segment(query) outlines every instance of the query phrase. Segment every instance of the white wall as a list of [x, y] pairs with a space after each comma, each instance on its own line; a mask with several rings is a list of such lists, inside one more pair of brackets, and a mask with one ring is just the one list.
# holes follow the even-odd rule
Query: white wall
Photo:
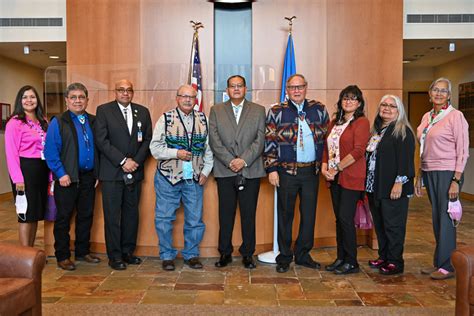
[[66, 41], [66, 0], [0, 0], [0, 18], [63, 18], [63, 27], [0, 27], [0, 42], [43, 42]]
[[[438, 66], [434, 69], [435, 78], [442, 77], [446, 77], [452, 81], [452, 94], [451, 101], [457, 108], [459, 99], [458, 94], [459, 84], [474, 81], [474, 54], [449, 63]], [[462, 191], [470, 194], [474, 194], [474, 148], [470, 148], [470, 156], [464, 173], [465, 181]], [[472, 143], [470, 147], [474, 146]]]
[[474, 14], [474, 0], [404, 0], [404, 39], [455, 39], [474, 38], [474, 23], [406, 23], [406, 14]]
[[[17, 92], [23, 86], [28, 84], [34, 86], [40, 95], [43, 102], [43, 71], [40, 69], [0, 56], [0, 102], [10, 104], [12, 110], [13, 108]], [[2, 130], [0, 133], [0, 193], [11, 192], [11, 187], [8, 172], [6, 165], [4, 143], [4, 133]]]

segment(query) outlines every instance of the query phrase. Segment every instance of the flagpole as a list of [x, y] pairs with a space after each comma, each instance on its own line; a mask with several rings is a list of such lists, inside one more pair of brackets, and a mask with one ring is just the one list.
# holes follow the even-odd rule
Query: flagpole
[[[191, 65], [193, 64], [194, 54], [194, 47], [196, 40], [198, 36], [198, 32], [199, 28], [204, 28], [203, 24], [201, 22], [197, 21], [192, 21], [191, 19], [190, 23], [191, 23], [194, 30], [192, 43], [191, 48], [190, 61], [189, 65]], [[192, 71], [192, 67], [189, 67], [188, 76], [188, 84], [191, 84]]]
[[[291, 17], [285, 17], [285, 19], [289, 21], [288, 37], [288, 41], [284, 61], [281, 90], [280, 103], [286, 101], [286, 94], [285, 94], [287, 78], [296, 73], [296, 66], [294, 56], [294, 48], [292, 38], [292, 27], [293, 21], [297, 16], [293, 16]], [[276, 263], [276, 258], [279, 254], [278, 235], [278, 221], [277, 190], [275, 186], [274, 191], [274, 226], [273, 251], [262, 253], [258, 255], [258, 261], [265, 263]]]

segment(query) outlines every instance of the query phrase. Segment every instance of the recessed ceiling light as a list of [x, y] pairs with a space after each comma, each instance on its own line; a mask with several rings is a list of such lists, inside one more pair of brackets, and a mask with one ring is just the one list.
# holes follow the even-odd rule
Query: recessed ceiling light
[[407, 64], [411, 62], [410, 60], [403, 60], [403, 64]]
[[50, 55], [49, 58], [52, 59], [59, 59], [59, 56], [54, 55]]

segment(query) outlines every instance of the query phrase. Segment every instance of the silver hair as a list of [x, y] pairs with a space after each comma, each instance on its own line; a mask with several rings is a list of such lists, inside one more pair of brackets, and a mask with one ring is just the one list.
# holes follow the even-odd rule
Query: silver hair
[[435, 85], [439, 82], [446, 82], [448, 84], [449, 96], [451, 96], [452, 90], [452, 84], [450, 80], [444, 77], [440, 77], [432, 82], [429, 88], [429, 91], [431, 91]]
[[380, 104], [386, 99], [390, 98], [394, 100], [397, 107], [398, 112], [398, 116], [396, 120], [394, 129], [392, 133], [393, 136], [398, 137], [405, 139], [406, 135], [406, 128], [410, 129], [415, 136], [415, 134], [408, 120], [404, 106], [402, 100], [398, 96], [387, 94], [382, 97], [379, 103], [378, 114], [380, 111]]

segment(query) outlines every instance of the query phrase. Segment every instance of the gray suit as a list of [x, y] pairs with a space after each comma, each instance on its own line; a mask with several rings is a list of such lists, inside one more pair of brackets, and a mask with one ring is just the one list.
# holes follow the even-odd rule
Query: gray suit
[[237, 125], [230, 101], [218, 104], [212, 107], [210, 113], [209, 129], [210, 145], [215, 157], [213, 173], [216, 178], [236, 176], [228, 167], [231, 160], [236, 157], [240, 157], [248, 164], [242, 171], [242, 175], [248, 179], [265, 177], [266, 173], [263, 166], [262, 154], [264, 146], [265, 124], [265, 107], [245, 100], [238, 125]]
[[[213, 173], [217, 183], [219, 202], [219, 220], [220, 228], [218, 249], [221, 255], [231, 255], [233, 251], [232, 240], [232, 235], [237, 204], [239, 202], [243, 243], [239, 250], [243, 257], [252, 256], [255, 250], [255, 219], [260, 183], [260, 178], [266, 176], [263, 164], [262, 154], [264, 147], [265, 121], [265, 107], [244, 100], [238, 125], [230, 101], [213, 106], [210, 111], [209, 128], [209, 144], [215, 156]], [[231, 160], [237, 157], [243, 159], [248, 165], [241, 170], [241, 175], [247, 179], [244, 191], [239, 191], [235, 183], [237, 179], [237, 173], [233, 172], [229, 167]]]

